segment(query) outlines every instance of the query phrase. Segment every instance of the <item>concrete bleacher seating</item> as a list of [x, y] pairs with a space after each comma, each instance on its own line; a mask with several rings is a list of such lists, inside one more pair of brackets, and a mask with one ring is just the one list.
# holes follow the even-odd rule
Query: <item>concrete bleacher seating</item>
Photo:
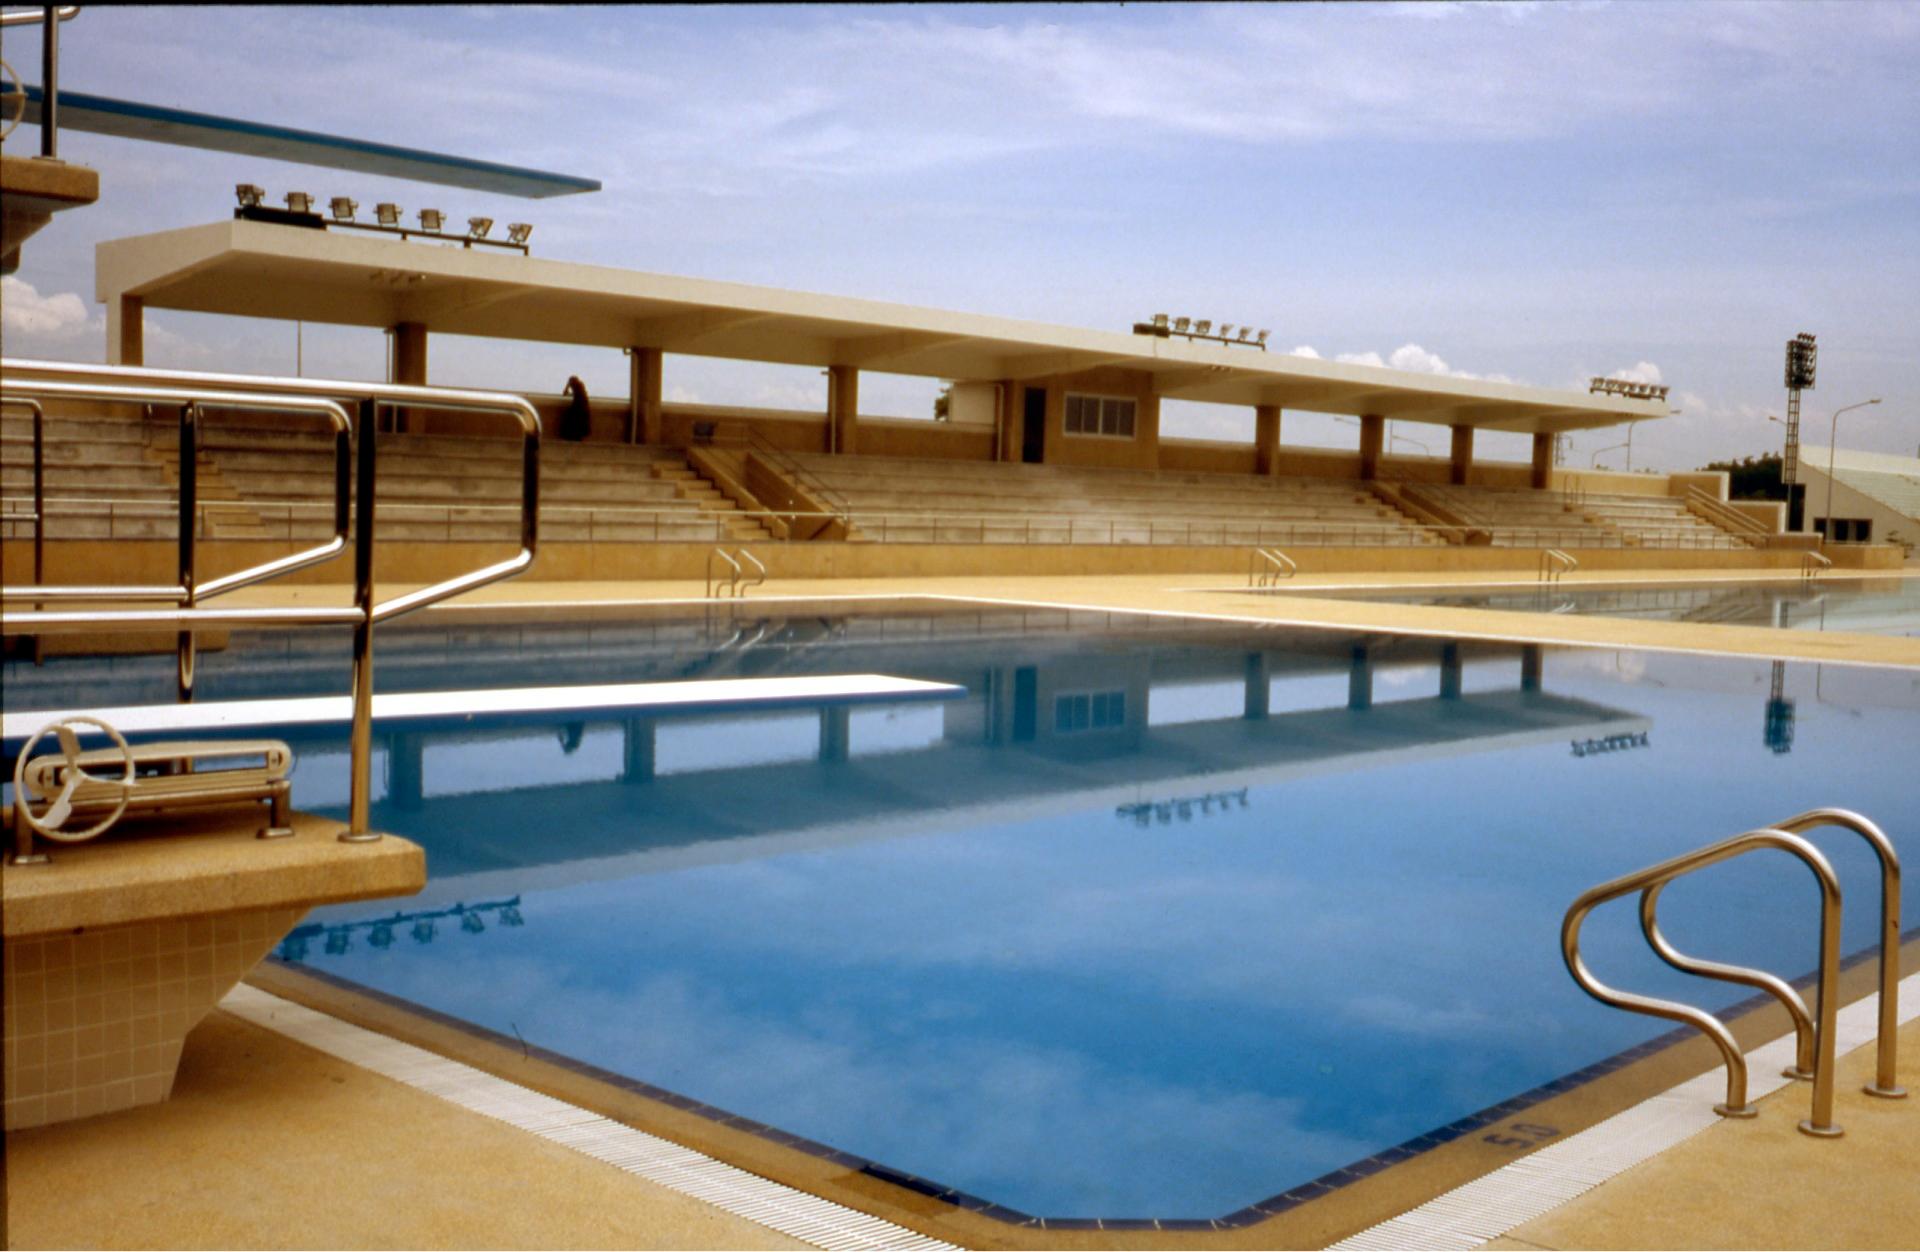
[[1743, 541], [1689, 511], [1683, 499], [1665, 497], [1433, 484], [1418, 484], [1416, 496], [1435, 501], [1476, 528], [1486, 530], [1495, 546], [1534, 547], [1589, 547], [1732, 548], [1745, 546]]
[[881, 542], [1060, 542], [1156, 544], [1305, 544], [1414, 545], [1440, 542], [1354, 482], [1312, 479], [1264, 479], [1245, 475], [811, 454], [795, 459], [848, 502], [859, 535]]
[[[44, 489], [48, 501], [49, 538], [172, 538], [177, 526], [177, 483], [164, 458], [153, 453], [148, 426], [137, 418], [103, 414], [85, 417], [48, 416], [44, 426]], [[0, 416], [0, 492], [8, 517], [31, 512], [33, 492], [32, 418], [24, 412], [9, 410]], [[7, 538], [30, 536], [31, 523], [16, 520], [4, 523]]]

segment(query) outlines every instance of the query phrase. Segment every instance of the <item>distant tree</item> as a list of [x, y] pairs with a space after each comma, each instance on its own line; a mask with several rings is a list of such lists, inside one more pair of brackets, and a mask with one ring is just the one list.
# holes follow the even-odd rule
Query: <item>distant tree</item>
[[1739, 500], [1761, 500], [1786, 501], [1787, 493], [1781, 479], [1783, 459], [1780, 454], [1770, 453], [1756, 457], [1751, 455], [1737, 461], [1731, 460], [1711, 462], [1702, 468], [1707, 471], [1723, 471], [1729, 473], [1729, 498]]

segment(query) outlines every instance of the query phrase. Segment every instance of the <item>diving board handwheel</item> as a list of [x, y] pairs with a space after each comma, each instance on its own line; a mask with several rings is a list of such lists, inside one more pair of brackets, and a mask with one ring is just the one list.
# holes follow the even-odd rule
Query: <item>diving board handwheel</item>
[[[17, 758], [14, 776], [16, 834], [22, 847], [14, 863], [34, 863], [45, 860], [44, 855], [36, 857], [27, 852], [30, 830], [59, 842], [77, 843], [92, 839], [109, 829], [127, 810], [136, 774], [134, 755], [122, 733], [104, 721], [92, 717], [71, 716], [43, 727], [26, 742]], [[119, 780], [87, 773], [80, 763], [81, 751], [76, 727], [93, 727], [106, 734], [118, 749], [125, 767]], [[58, 790], [49, 796], [39, 795], [28, 783], [28, 766], [36, 747], [50, 734], [56, 737], [65, 765]], [[119, 798], [105, 817], [91, 826], [69, 830], [63, 826], [74, 813], [76, 794], [84, 783], [117, 790]], [[46, 808], [36, 815], [33, 803], [44, 800]]]

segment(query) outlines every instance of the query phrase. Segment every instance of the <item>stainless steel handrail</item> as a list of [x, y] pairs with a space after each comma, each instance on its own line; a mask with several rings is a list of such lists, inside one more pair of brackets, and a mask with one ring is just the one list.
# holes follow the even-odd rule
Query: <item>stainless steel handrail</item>
[[1579, 563], [1577, 559], [1557, 548], [1546, 548], [1541, 551], [1538, 577], [1540, 581], [1556, 582], [1568, 572], [1578, 569]]
[[[1283, 553], [1273, 549], [1255, 548], [1250, 560], [1249, 586], [1270, 586], [1282, 578], [1292, 578], [1297, 572], [1297, 563]], [[1268, 563], [1264, 569], [1257, 564], [1262, 558]]]
[[[1808, 865], [1822, 890], [1811, 1117], [1798, 1124], [1803, 1133], [1830, 1138], [1842, 1133], [1832, 1120], [1841, 910], [1841, 890], [1830, 864], [1817, 848], [1797, 834], [1771, 827], [1750, 831], [1596, 886], [1577, 898], [1566, 913], [1561, 932], [1562, 956], [1574, 981], [1592, 997], [1611, 1006], [1689, 1024], [1708, 1036], [1720, 1051], [1727, 1070], [1726, 1100], [1714, 1110], [1728, 1117], [1751, 1117], [1757, 1113], [1746, 1100], [1747, 1068], [1737, 1042], [1720, 1019], [1689, 1005], [1614, 989], [1595, 979], [1579, 953], [1579, 936], [1585, 918], [1597, 905], [1633, 892], [1653, 890], [1687, 873], [1766, 847], [1788, 851]], [[1643, 902], [1643, 920], [1649, 911]]]
[[768, 571], [766, 565], [755, 556], [747, 548], [738, 548], [735, 555], [753, 566], [757, 572], [757, 577], [750, 582], [745, 582], [741, 584], [736, 593], [742, 597], [749, 588], [762, 585], [767, 581]]
[[[31, 519], [34, 523], [33, 544], [33, 583], [37, 588], [44, 580], [44, 546], [46, 523], [45, 466], [45, 407], [32, 398], [0, 395], [0, 411], [9, 408], [24, 409], [30, 412], [32, 421], [32, 479], [33, 505]], [[8, 514], [6, 521], [24, 520]]]
[[[19, 25], [39, 24], [44, 21], [45, 7], [30, 9], [24, 9], [0, 13], [0, 27]], [[80, 11], [81, 5], [53, 6], [58, 20], [63, 22], [73, 19]]]
[[[10, 359], [0, 360], [0, 373], [11, 388], [40, 390], [59, 386], [59, 379], [20, 380], [22, 372], [74, 376], [85, 381], [80, 398], [115, 388], [188, 395], [182, 407], [183, 449], [192, 452], [191, 424], [197, 406], [340, 410], [339, 399], [356, 401], [353, 429], [356, 470], [357, 523], [354, 528], [354, 604], [352, 609], [206, 611], [189, 605], [171, 610], [84, 610], [61, 614], [0, 612], [0, 633], [30, 633], [37, 627], [176, 625], [187, 639], [195, 626], [353, 623], [351, 766], [348, 829], [338, 837], [351, 843], [379, 838], [370, 828], [370, 786], [373, 628], [377, 623], [518, 573], [532, 564], [538, 543], [539, 414], [524, 397], [503, 393], [383, 384], [109, 367]], [[518, 420], [523, 433], [521, 551], [513, 557], [382, 602], [374, 601], [376, 431], [380, 405], [501, 413]], [[195, 513], [188, 503], [181, 511], [182, 593], [191, 596]], [[297, 553], [260, 567], [287, 573], [290, 561], [309, 561], [313, 553]], [[191, 457], [181, 467], [183, 502], [191, 499], [193, 473]]]
[[827, 505], [831, 515], [845, 525], [853, 507], [844, 494], [830, 486], [809, 470], [787, 450], [781, 448], [756, 427], [748, 425], [746, 447], [771, 462], [776, 470], [788, 475]]
[[1803, 580], [1813, 580], [1819, 573], [1834, 567], [1832, 560], [1820, 553], [1808, 551], [1802, 553], [1800, 574]]
[[[715, 598], [716, 589], [722, 586], [726, 587], [728, 595], [735, 595], [743, 572], [739, 563], [722, 548], [716, 547], [709, 552], [706, 560], [705, 579], [705, 598]], [[713, 563], [716, 556], [730, 567], [731, 572], [723, 583], [715, 578], [713, 570]]]

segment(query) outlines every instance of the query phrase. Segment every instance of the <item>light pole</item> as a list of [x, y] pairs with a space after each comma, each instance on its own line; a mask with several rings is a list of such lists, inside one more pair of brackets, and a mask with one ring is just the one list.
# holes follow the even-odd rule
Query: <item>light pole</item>
[[1837, 440], [1837, 420], [1839, 415], [1853, 409], [1880, 404], [1881, 398], [1875, 397], [1868, 400], [1837, 409], [1833, 415], [1830, 433], [1830, 452], [1828, 476], [1828, 487], [1826, 499], [1826, 526], [1824, 540], [1829, 543], [1833, 541], [1835, 528], [1832, 509], [1835, 457], [1835, 444]]

